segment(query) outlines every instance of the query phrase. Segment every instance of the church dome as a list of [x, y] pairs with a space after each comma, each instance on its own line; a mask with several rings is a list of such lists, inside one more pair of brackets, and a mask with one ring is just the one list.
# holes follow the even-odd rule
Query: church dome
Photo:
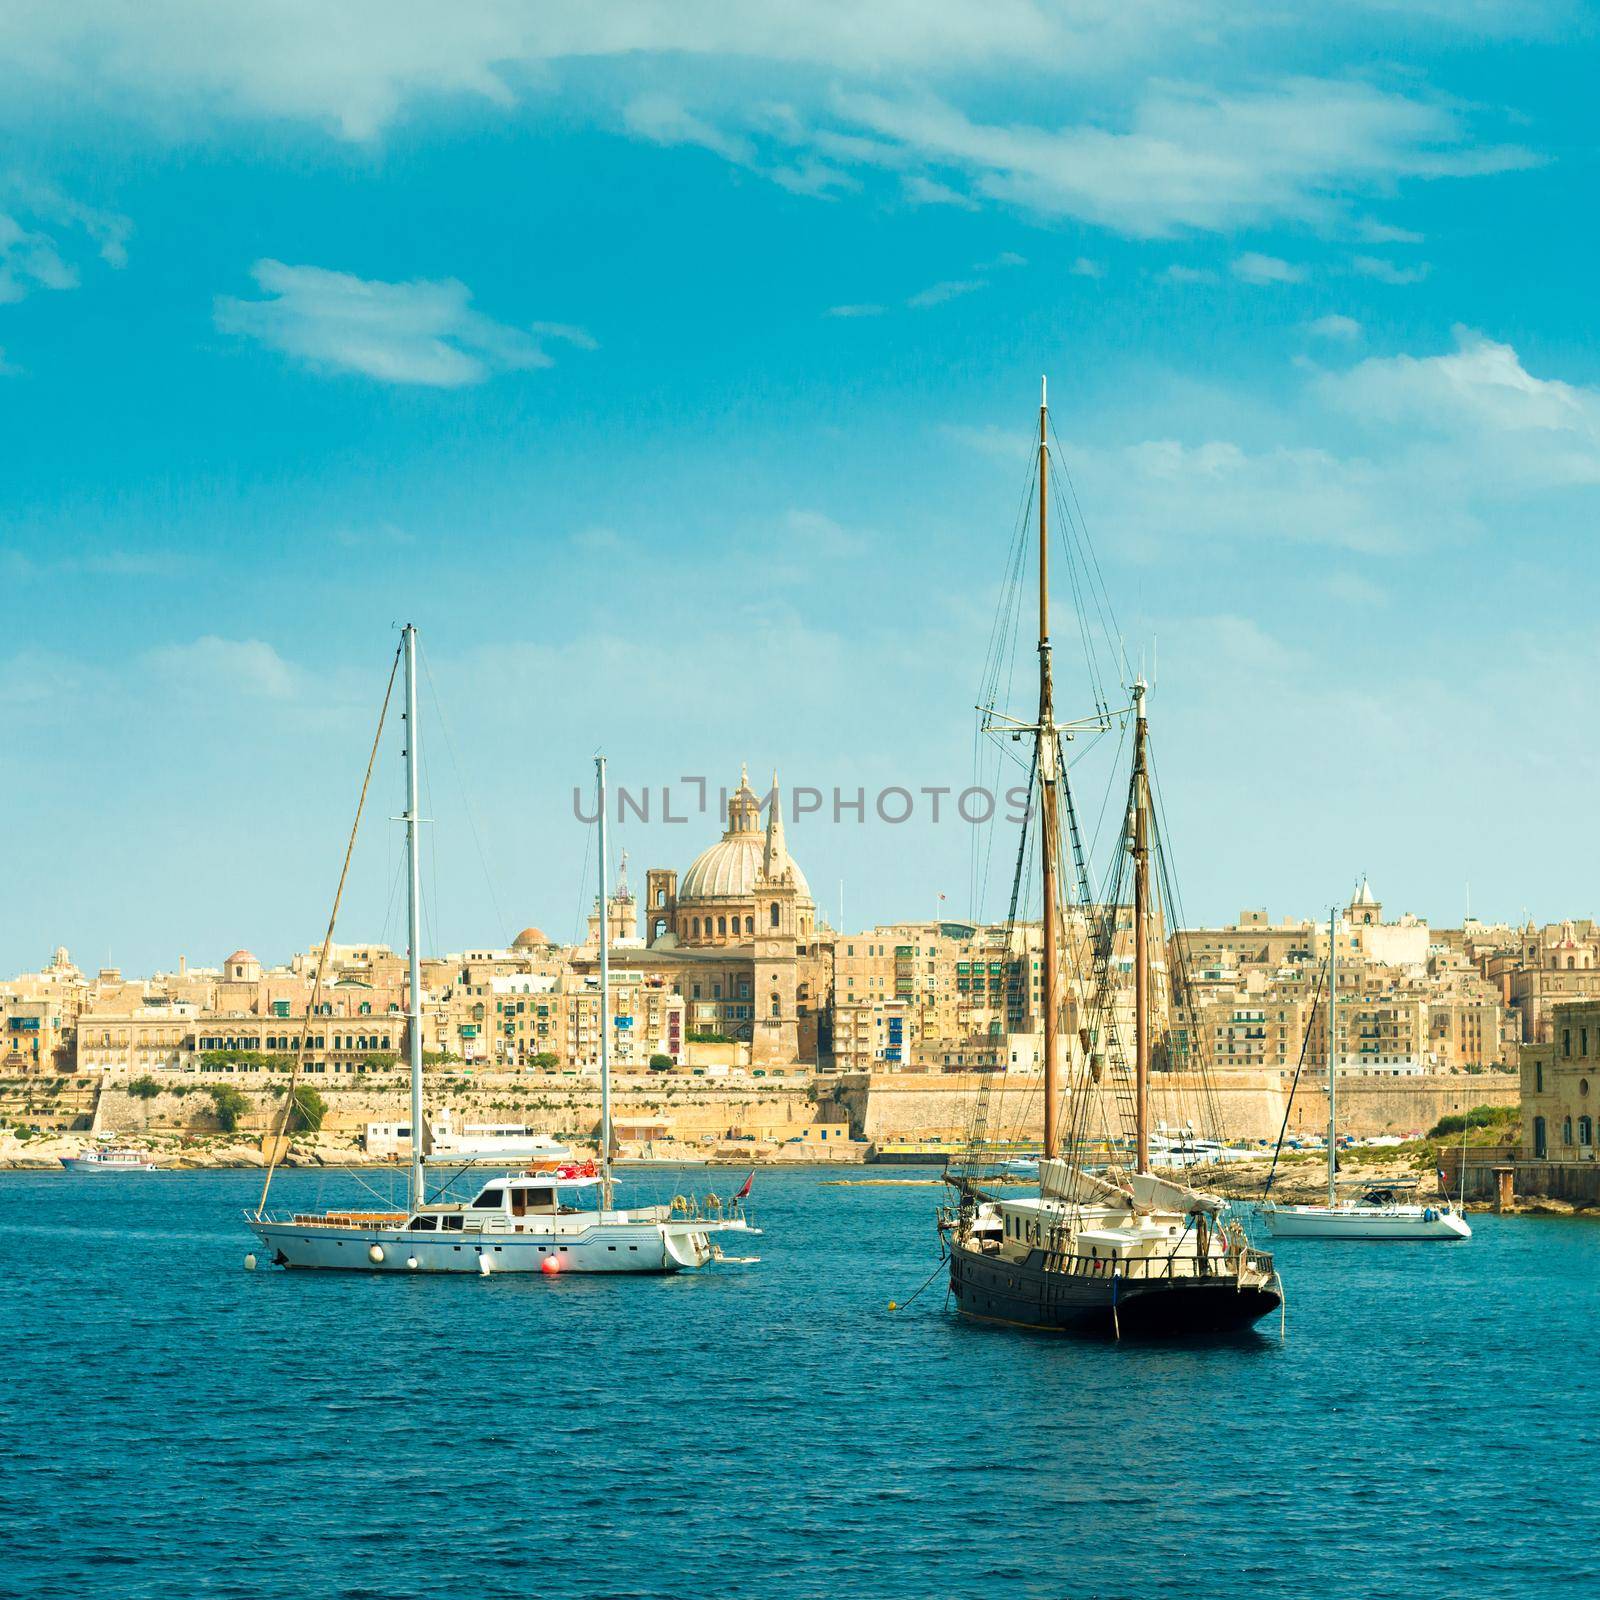
[[551, 942], [543, 931], [536, 927], [530, 925], [518, 933], [512, 943], [512, 950], [526, 950], [545, 947]]
[[[758, 879], [762, 876], [767, 843], [761, 822], [761, 801], [750, 787], [747, 775], [742, 773], [740, 785], [729, 801], [729, 825], [721, 840], [707, 848], [692, 863], [679, 883], [678, 900], [683, 903], [711, 900], [747, 899], [755, 894]], [[782, 858], [797, 891], [804, 900], [812, 898], [808, 882], [798, 865], [784, 849]]]
[[708, 848], [691, 865], [680, 883], [679, 900], [683, 902], [707, 899], [746, 898], [752, 895], [762, 866], [763, 844], [759, 836], [742, 836], [730, 835]]

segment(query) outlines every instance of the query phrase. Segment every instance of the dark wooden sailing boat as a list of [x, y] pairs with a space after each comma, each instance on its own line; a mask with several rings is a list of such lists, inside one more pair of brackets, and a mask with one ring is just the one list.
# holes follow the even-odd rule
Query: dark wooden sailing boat
[[[1157, 833], [1152, 812], [1145, 682], [1132, 687], [1133, 762], [1121, 849], [1131, 861], [1135, 1049], [1130, 1073], [1117, 1046], [1113, 1009], [1107, 1001], [1109, 960], [1121, 889], [1103, 900], [1095, 966], [1101, 988], [1097, 1025], [1069, 1038], [1063, 1019], [1068, 999], [1064, 961], [1066, 930], [1062, 814], [1071, 815], [1063, 743], [1081, 728], [1108, 725], [1109, 711], [1081, 724], [1056, 721], [1049, 623], [1049, 438], [1047, 405], [1041, 395], [1038, 454], [1038, 620], [1039, 706], [1036, 722], [1024, 723], [988, 710], [985, 727], [1019, 739], [1031, 735], [1042, 896], [1041, 986], [1044, 1136], [1038, 1195], [1008, 1196], [985, 1192], [971, 1175], [982, 1168], [977, 1148], [951, 1177], [958, 1196], [941, 1221], [948, 1238], [951, 1291], [959, 1311], [972, 1318], [1032, 1328], [1123, 1335], [1207, 1335], [1246, 1328], [1282, 1305], [1282, 1291], [1271, 1256], [1251, 1246], [1239, 1222], [1224, 1217], [1227, 1201], [1152, 1171], [1149, 1098], [1153, 1035], [1152, 946], [1158, 936], [1151, 856]], [[1109, 1144], [1110, 1165], [1096, 1174], [1085, 1169], [1088, 1107], [1103, 1093], [1118, 1094], [1120, 1073], [1129, 1122], [1123, 1168]], [[1063, 1141], [1064, 1063], [1072, 1047], [1071, 1137]], [[1071, 828], [1085, 916], [1093, 915], [1075, 826]]]

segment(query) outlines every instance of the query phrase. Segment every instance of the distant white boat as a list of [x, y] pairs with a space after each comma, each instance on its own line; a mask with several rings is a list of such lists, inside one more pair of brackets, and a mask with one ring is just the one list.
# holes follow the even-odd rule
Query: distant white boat
[[113, 1173], [148, 1172], [156, 1170], [155, 1164], [144, 1151], [122, 1148], [100, 1147], [75, 1156], [59, 1158], [64, 1168], [72, 1172]]
[[[1463, 1217], [1447, 1203], [1424, 1205], [1404, 1198], [1416, 1184], [1370, 1184], [1359, 1200], [1340, 1200], [1336, 1194], [1339, 1138], [1337, 1128], [1337, 931], [1335, 914], [1329, 915], [1328, 1064], [1329, 1127], [1326, 1141], [1328, 1198], [1326, 1205], [1287, 1205], [1265, 1200], [1257, 1208], [1274, 1236], [1382, 1241], [1421, 1241], [1471, 1238], [1473, 1232]], [[1388, 1142], [1384, 1135], [1370, 1142], [1381, 1145]]]
[[1463, 1217], [1448, 1205], [1431, 1206], [1405, 1201], [1396, 1189], [1370, 1189], [1357, 1201], [1336, 1202], [1330, 1205], [1265, 1205], [1260, 1208], [1274, 1236], [1382, 1241], [1415, 1241], [1471, 1238], [1471, 1229]]
[[1262, 1153], [1257, 1150], [1225, 1145], [1215, 1140], [1189, 1138], [1173, 1139], [1157, 1134], [1150, 1138], [1150, 1158], [1153, 1166], [1182, 1167], [1216, 1164], [1254, 1159]]
[[[525, 1124], [465, 1122], [458, 1130], [447, 1117], [428, 1122], [424, 1156], [429, 1163], [456, 1165], [480, 1163], [527, 1166], [555, 1166], [572, 1160], [572, 1148]], [[364, 1143], [370, 1155], [410, 1158], [411, 1152], [411, 1125], [402, 1123], [368, 1123]]]

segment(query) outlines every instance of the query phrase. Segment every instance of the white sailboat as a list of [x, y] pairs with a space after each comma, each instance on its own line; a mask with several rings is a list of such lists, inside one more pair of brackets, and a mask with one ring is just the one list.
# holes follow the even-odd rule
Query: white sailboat
[[[616, 1207], [614, 1196], [609, 1045], [609, 962], [606, 917], [600, 918], [601, 1044], [601, 1106], [599, 1167], [594, 1177], [539, 1170], [510, 1173], [488, 1180], [469, 1202], [427, 1196], [423, 1141], [412, 1141], [407, 1202], [403, 1208], [274, 1214], [265, 1210], [274, 1168], [269, 1168], [260, 1203], [247, 1220], [274, 1266], [388, 1272], [502, 1273], [673, 1273], [698, 1270], [723, 1256], [714, 1238], [725, 1233], [755, 1234], [735, 1200], [676, 1198], [670, 1206]], [[416, 629], [407, 624], [402, 635], [406, 709], [406, 825], [408, 860], [408, 1034], [412, 1129], [424, 1127], [421, 1029], [419, 800], [415, 665]], [[605, 759], [596, 757], [600, 879], [606, 882]]]
[[1327, 1203], [1323, 1205], [1289, 1205], [1266, 1201], [1257, 1208], [1275, 1237], [1408, 1241], [1470, 1239], [1472, 1230], [1463, 1216], [1448, 1203], [1425, 1205], [1406, 1199], [1407, 1186], [1398, 1183], [1368, 1184], [1358, 1199], [1339, 1199], [1337, 1169], [1338, 1132], [1337, 1125], [1337, 911], [1329, 917], [1328, 1052], [1327, 1060], [1329, 1117], [1327, 1141]]

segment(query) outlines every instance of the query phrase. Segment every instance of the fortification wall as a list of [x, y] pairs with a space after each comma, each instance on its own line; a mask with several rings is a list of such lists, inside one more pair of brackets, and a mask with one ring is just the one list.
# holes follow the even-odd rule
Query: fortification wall
[[[1358, 1137], [1426, 1131], [1444, 1115], [1482, 1104], [1514, 1105], [1519, 1098], [1519, 1079], [1512, 1073], [1430, 1075], [1403, 1079], [1340, 1075], [1340, 1123], [1343, 1130]], [[858, 1134], [869, 1139], [959, 1139], [967, 1134], [975, 1085], [972, 1077], [873, 1073], [839, 1081], [831, 1093], [849, 1111]], [[1214, 1073], [1208, 1091], [1194, 1074], [1162, 1074], [1151, 1085], [1151, 1120], [1177, 1130], [1191, 1121], [1199, 1132], [1219, 1127], [1229, 1138], [1276, 1139], [1290, 1098], [1291, 1074], [1268, 1071]], [[991, 1081], [989, 1124], [991, 1137], [1042, 1138], [1042, 1082], [1036, 1074], [1004, 1074]], [[1291, 1109], [1289, 1132], [1315, 1133], [1326, 1129], [1327, 1105], [1323, 1078], [1303, 1075]]]
[[[613, 1118], [659, 1116], [668, 1122], [676, 1138], [689, 1141], [744, 1135], [779, 1142], [802, 1134], [811, 1124], [837, 1116], [814, 1103], [808, 1082], [741, 1085], [652, 1077], [618, 1079], [613, 1086]], [[285, 1074], [258, 1072], [210, 1075], [184, 1072], [149, 1073], [161, 1091], [148, 1099], [130, 1093], [126, 1083], [108, 1082], [100, 1097], [98, 1129], [121, 1134], [213, 1134], [219, 1127], [208, 1086], [225, 1084], [242, 1092], [249, 1103], [239, 1119], [239, 1132], [258, 1135], [274, 1128], [281, 1111]], [[557, 1137], [586, 1143], [597, 1138], [600, 1108], [598, 1082], [559, 1075], [476, 1074], [470, 1079], [432, 1079], [426, 1088], [430, 1116], [449, 1115], [456, 1122], [520, 1122]], [[325, 1133], [358, 1138], [369, 1122], [409, 1121], [409, 1086], [403, 1075], [333, 1083], [321, 1077], [306, 1080], [326, 1101]]]

